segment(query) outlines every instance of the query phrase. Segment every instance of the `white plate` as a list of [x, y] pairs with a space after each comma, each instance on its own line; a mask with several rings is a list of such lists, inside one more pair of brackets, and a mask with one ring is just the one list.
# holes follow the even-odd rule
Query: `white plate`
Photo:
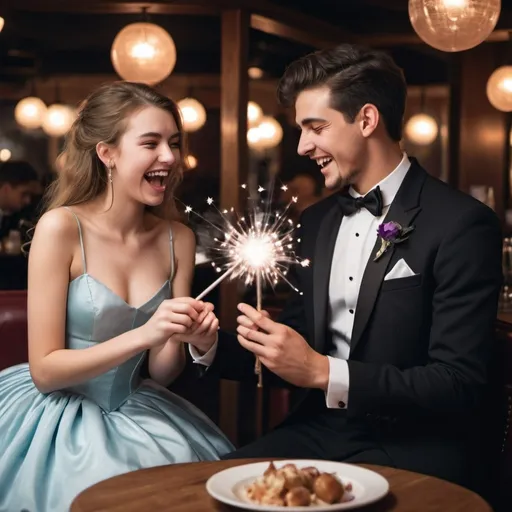
[[215, 499], [229, 505], [259, 512], [303, 512], [310, 510], [317, 512], [331, 512], [356, 508], [375, 502], [385, 496], [389, 490], [389, 485], [387, 480], [379, 474], [372, 471], [355, 465], [331, 461], [295, 459], [274, 461], [275, 467], [279, 468], [288, 463], [295, 464], [298, 468], [314, 466], [321, 472], [334, 473], [344, 484], [351, 483], [353, 488], [346, 496], [343, 502], [337, 504], [302, 507], [290, 507], [271, 505], [261, 505], [250, 501], [245, 494], [245, 488], [264, 473], [270, 462], [261, 462], [235, 466], [217, 473], [208, 479], [206, 486], [207, 492]]

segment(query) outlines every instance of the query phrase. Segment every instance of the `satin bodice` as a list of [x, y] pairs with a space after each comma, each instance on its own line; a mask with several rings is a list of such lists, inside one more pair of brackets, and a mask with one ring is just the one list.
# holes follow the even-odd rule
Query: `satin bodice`
[[[98, 280], [88, 274], [84, 273], [72, 281], [69, 286], [67, 304], [66, 349], [84, 349], [118, 336], [145, 324], [163, 300], [171, 297], [169, 280], [144, 304], [138, 307], [131, 306]], [[106, 411], [114, 410], [122, 404], [138, 386], [140, 382], [139, 369], [145, 357], [144, 351], [118, 366], [97, 377], [69, 388], [67, 390], [86, 396]]]

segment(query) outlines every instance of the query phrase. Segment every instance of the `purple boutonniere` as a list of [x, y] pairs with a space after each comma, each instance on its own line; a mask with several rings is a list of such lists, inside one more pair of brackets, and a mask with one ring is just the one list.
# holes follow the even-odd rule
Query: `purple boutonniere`
[[381, 246], [374, 259], [375, 262], [384, 254], [391, 245], [403, 242], [409, 237], [409, 233], [414, 229], [414, 226], [403, 228], [399, 223], [392, 221], [380, 224], [377, 231], [379, 236], [381, 239]]

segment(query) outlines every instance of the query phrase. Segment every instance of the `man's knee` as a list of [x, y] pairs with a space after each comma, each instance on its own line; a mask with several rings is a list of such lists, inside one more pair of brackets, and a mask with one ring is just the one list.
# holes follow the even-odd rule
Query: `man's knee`
[[229, 460], [243, 458], [243, 457], [239, 455], [239, 450], [235, 450], [233, 451], [228, 453], [221, 456], [220, 459], [223, 460]]

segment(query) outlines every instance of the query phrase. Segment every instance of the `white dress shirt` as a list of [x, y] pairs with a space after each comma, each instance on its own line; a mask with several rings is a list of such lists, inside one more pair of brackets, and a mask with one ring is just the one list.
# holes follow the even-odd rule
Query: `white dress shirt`
[[216, 354], [218, 342], [218, 334], [215, 342], [212, 346], [209, 351], [202, 355], [198, 352], [196, 348], [189, 344], [189, 352], [193, 359], [193, 363], [200, 364], [205, 366], [209, 366], [212, 364]]
[[[329, 381], [326, 396], [326, 404], [328, 408], [347, 408], [349, 393], [349, 373], [347, 361], [350, 351], [350, 344], [359, 292], [364, 272], [377, 238], [377, 229], [384, 219], [410, 166], [409, 158], [405, 154], [395, 170], [373, 188], [379, 186], [382, 194], [384, 208], [380, 217], [375, 217], [365, 207], [352, 214], [343, 217], [338, 233], [333, 256], [329, 285], [328, 329], [332, 332], [332, 340], [335, 348], [329, 356]], [[361, 196], [350, 187], [349, 192], [353, 197]]]
[[[400, 163], [394, 171], [374, 187], [379, 186], [382, 194], [384, 207], [381, 217], [376, 217], [364, 208], [349, 216], [344, 216], [339, 229], [333, 256], [329, 286], [329, 300], [328, 327], [332, 333], [332, 339], [335, 349], [328, 357], [329, 363], [329, 381], [326, 396], [326, 404], [328, 408], [346, 408], [348, 403], [349, 385], [349, 373], [347, 361], [350, 350], [350, 342], [358, 296], [365, 267], [377, 239], [377, 228], [384, 218], [410, 166], [410, 161], [405, 153]], [[193, 346], [189, 345], [189, 351], [195, 363], [207, 366], [212, 365], [217, 349], [217, 341], [208, 352], [201, 356]], [[350, 187], [349, 192], [353, 197], [361, 196]]]

